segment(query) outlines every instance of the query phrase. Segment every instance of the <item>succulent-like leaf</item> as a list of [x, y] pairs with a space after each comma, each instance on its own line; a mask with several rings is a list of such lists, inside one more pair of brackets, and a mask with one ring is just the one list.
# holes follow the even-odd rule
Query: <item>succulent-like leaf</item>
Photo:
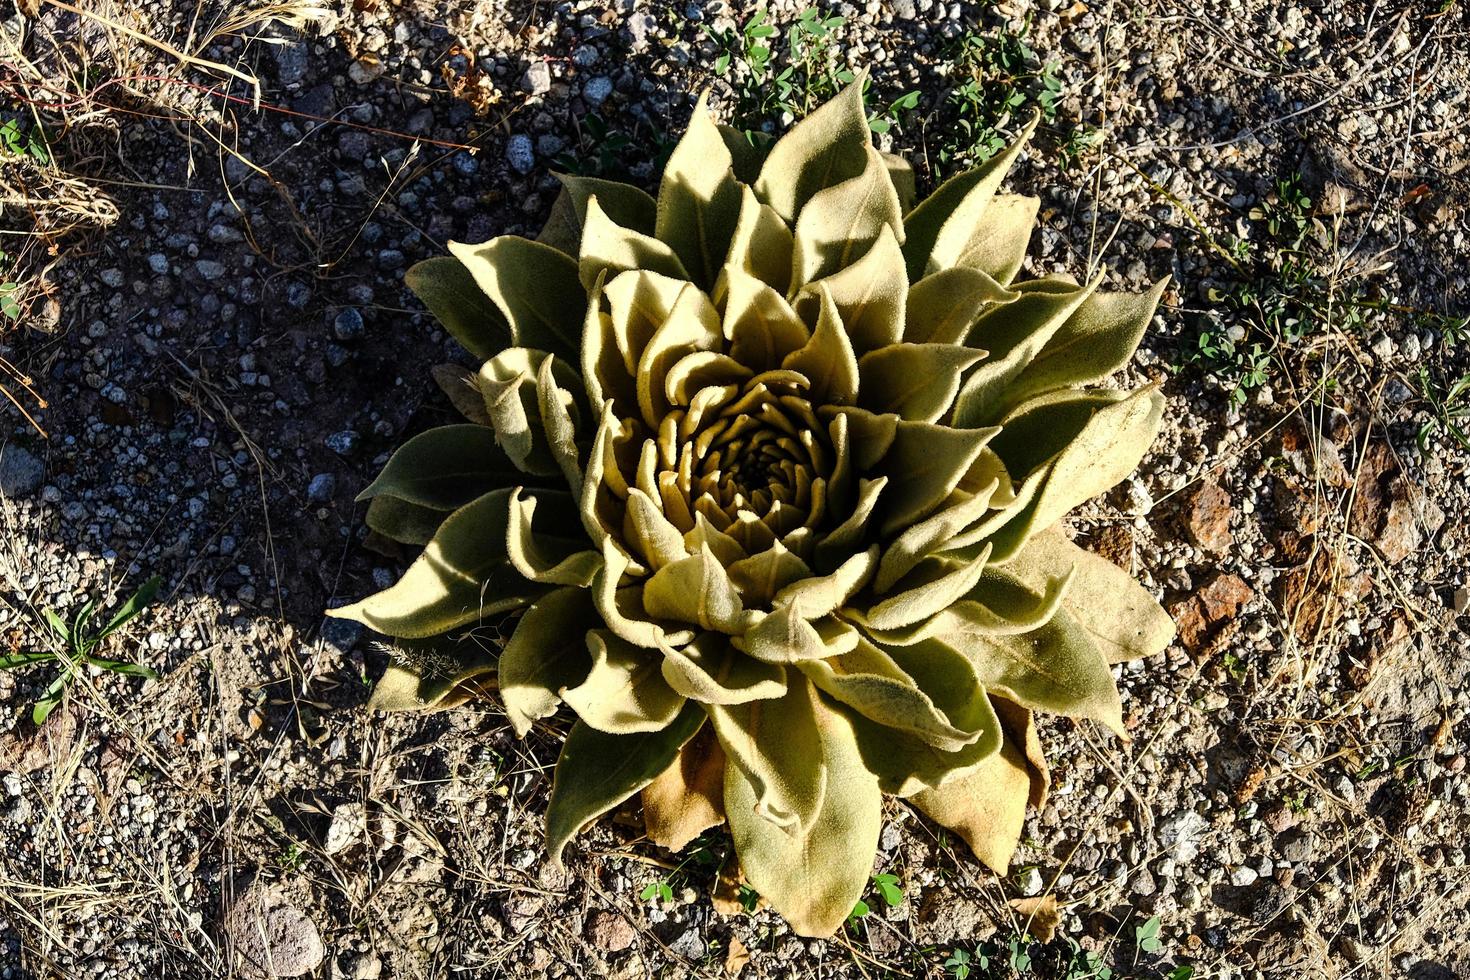
[[470, 270], [458, 257], [442, 256], [424, 260], [411, 267], [405, 275], [405, 283], [465, 349], [478, 358], [487, 359], [515, 342], [515, 335], [506, 317], [481, 287]]
[[505, 546], [511, 490], [494, 490], [452, 513], [398, 583], [359, 602], [328, 611], [328, 615], [355, 620], [383, 634], [404, 638], [421, 638], [437, 635], [479, 620], [484, 617], [526, 605], [546, 589], [521, 578], [510, 565]]
[[1173, 639], [1177, 628], [1157, 600], [1130, 575], [1112, 562], [1069, 541], [1058, 529], [1054, 528], [1032, 537], [1006, 570], [1033, 591], [1043, 587], [1045, 582], [1075, 569], [1062, 604], [1084, 628], [1110, 664], [1152, 656], [1164, 650]]
[[986, 757], [967, 773], [936, 789], [923, 790], [909, 797], [910, 802], [926, 816], [960, 836], [980, 860], [999, 874], [1006, 875], [1024, 824], [1026, 806], [1031, 790], [1031, 774], [1023, 751], [1007, 738], [997, 752]]
[[603, 733], [580, 721], [574, 725], [559, 755], [546, 820], [547, 848], [553, 865], [560, 867], [563, 849], [582, 827], [643, 789], [672, 764], [682, 746], [688, 742], [705, 722], [704, 712], [696, 705], [688, 702], [671, 724], [658, 731], [623, 735]]
[[829, 718], [814, 687], [799, 674], [787, 673], [787, 692], [778, 699], [755, 700], [739, 704], [706, 706], [714, 728], [731, 767], [741, 772], [741, 802], [749, 801], [749, 809], [766, 821], [793, 834], [811, 827], [822, 806], [827, 780], [823, 736]]
[[405, 545], [422, 546], [428, 544], [445, 520], [450, 516], [450, 512], [415, 504], [390, 496], [376, 496], [369, 503], [365, 517], [365, 522], [371, 530], [391, 540]]
[[544, 244], [515, 236], [503, 236], [477, 246], [450, 242], [450, 253], [468, 269], [477, 284], [501, 312], [510, 329], [513, 344], [557, 353], [576, 363], [586, 298], [577, 276], [577, 264], [563, 252]]
[[587, 633], [602, 625], [587, 589], [566, 586], [539, 597], [520, 617], [499, 661], [499, 687], [507, 716], [517, 735], [524, 736], [535, 722], [554, 713], [562, 700], [562, 690], [584, 683], [592, 666], [587, 644]]
[[555, 174], [563, 186], [554, 204], [546, 226], [537, 240], [563, 251], [575, 259], [580, 256], [580, 247], [589, 201], [596, 196], [607, 216], [617, 224], [643, 234], [653, 235], [655, 231], [657, 205], [656, 200], [640, 189], [627, 184], [603, 179], [563, 174]]
[[733, 172], [734, 161], [725, 140], [706, 110], [708, 92], [700, 96], [686, 133], [677, 144], [666, 165], [659, 192], [656, 233], [658, 239], [670, 245], [696, 283], [707, 289], [712, 287], [724, 263], [741, 206], [742, 192]]
[[[902, 215], [898, 197], [883, 161], [876, 150], [868, 146], [863, 170], [856, 176], [818, 191], [802, 208], [794, 228], [792, 286], [796, 287], [839, 272], [870, 252], [885, 229], [899, 242], [902, 238]], [[901, 252], [894, 256], [901, 261]]]
[[[1033, 116], [1019, 137], [1004, 150], [981, 166], [952, 177], [904, 218], [907, 239], [904, 246], [910, 281], [915, 282], [934, 272], [965, 264], [962, 259], [993, 235], [985, 218], [1000, 185], [1035, 128], [1038, 118]], [[999, 229], [999, 234], [1014, 233], [1013, 229]]]
[[[493, 676], [496, 670], [496, 659], [492, 650], [484, 640], [471, 634], [452, 639], [444, 637], [426, 641], [403, 641], [398, 646], [399, 661], [391, 664], [374, 688], [367, 706], [369, 710], [390, 712], [447, 710], [494, 689]], [[414, 665], [433, 664], [431, 669]]]
[[892, 413], [907, 421], [938, 422], [948, 411], [960, 386], [963, 372], [985, 356], [985, 352], [947, 344], [902, 343], [879, 348], [864, 355], [859, 361], [861, 406], [879, 414]]
[[581, 685], [563, 690], [562, 697], [584, 722], [601, 731], [613, 734], [630, 734], [663, 730], [678, 714], [687, 700], [668, 685], [661, 672], [661, 659], [656, 652], [634, 646], [606, 630], [595, 630], [586, 634], [586, 643], [591, 655], [591, 669]]
[[847, 85], [840, 94], [794, 126], [772, 147], [753, 186], [756, 196], [789, 224], [794, 224], [797, 216], [813, 196], [824, 189], [860, 175], [867, 165], [871, 137], [862, 100], [861, 83]]
[[522, 476], [496, 444], [493, 431], [481, 425], [458, 424], [431, 429], [412, 438], [395, 452], [378, 476], [358, 497], [359, 501], [381, 496], [388, 496], [434, 510], [451, 511], [491, 491], [519, 481]]
[[796, 308], [807, 321], [815, 321], [822, 310], [821, 292], [829, 294], [854, 351], [859, 355], [898, 342], [903, 331], [908, 283], [903, 274], [902, 255], [892, 227], [886, 224], [880, 227], [872, 244], [860, 258], [836, 272], [803, 286], [796, 299]]
[[688, 273], [671, 247], [654, 237], [620, 225], [608, 215], [594, 194], [589, 200], [585, 216], [578, 260], [579, 282], [589, 292], [600, 276], [606, 274], [609, 280], [622, 271], [650, 271], [678, 279], [688, 279]]
[[813, 738], [805, 764], [818, 766], [825, 777], [824, 792], [815, 810], [790, 833], [772, 829], [764, 816], [762, 785], [741, 765], [727, 765], [724, 796], [726, 812], [743, 873], [754, 889], [774, 906], [799, 935], [828, 936], [841, 925], [867, 886], [881, 824], [881, 794], [876, 779], [865, 767], [849, 720], [816, 701]]
[[662, 672], [665, 679], [676, 692], [704, 704], [732, 705], [781, 697], [786, 691], [786, 669], [783, 665], [756, 660], [735, 649], [727, 636], [713, 632], [702, 634], [689, 644], [679, 649], [667, 646], [663, 648]]

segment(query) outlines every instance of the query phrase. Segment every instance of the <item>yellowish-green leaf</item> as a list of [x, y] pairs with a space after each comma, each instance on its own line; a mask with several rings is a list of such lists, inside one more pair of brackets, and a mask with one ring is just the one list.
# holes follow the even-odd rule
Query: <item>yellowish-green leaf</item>
[[644, 588], [643, 599], [645, 611], [654, 618], [696, 625], [704, 629], [730, 633], [741, 632], [748, 618], [739, 594], [725, 569], [706, 546], [695, 554], [666, 564], [655, 572]]
[[757, 606], [766, 603], [779, 591], [792, 583], [813, 577], [814, 573], [802, 559], [779, 542], [775, 542], [770, 548], [728, 566], [730, 576], [748, 606]]
[[741, 636], [732, 639], [733, 645], [755, 659], [774, 664], [792, 664], [807, 660], [837, 656], [850, 651], [858, 641], [858, 632], [845, 622], [831, 617], [813, 620], [804, 619], [792, 606], [781, 606], [762, 618]]
[[[1029, 708], [1099, 721], [1124, 739], [1128, 737], [1122, 725], [1120, 699], [1107, 662], [1079, 621], [1064, 609], [1057, 609], [1043, 626], [1029, 632], [1004, 634], [975, 632], [950, 634], [940, 638], [970, 659], [982, 684], [996, 693]], [[1003, 618], [1019, 617], [1038, 603], [1040, 596], [1016, 582], [996, 577], [986, 578], [985, 605]]]
[[1016, 379], [1029, 367], [1046, 345], [1095, 289], [1100, 277], [1088, 285], [1079, 287], [1059, 280], [1038, 280], [1020, 284], [1015, 289], [1021, 294], [1015, 301], [983, 313], [968, 335], [967, 343], [988, 350], [991, 357], [968, 377], [956, 399], [953, 413], [954, 425], [972, 427], [995, 422], [1016, 402], [1011, 391]]
[[914, 206], [917, 196], [916, 178], [912, 165], [902, 155], [882, 151], [881, 156], [899, 199], [901, 209], [905, 214]]
[[416, 263], [405, 275], [405, 283], [461, 345], [478, 359], [488, 359], [515, 342], [514, 333], [504, 314], [479, 285], [470, 270], [456, 257], [442, 255]]
[[940, 787], [963, 776], [1000, 749], [1003, 730], [996, 719], [990, 698], [985, 696], [975, 708], [976, 718], [973, 728], [981, 733], [980, 737], [956, 751], [945, 751], [913, 735], [877, 724], [851, 709], [844, 709], [854, 727], [865, 766], [877, 776], [882, 792], [904, 799], [924, 790]]
[[[512, 492], [507, 517], [506, 554], [515, 570], [528, 580], [540, 583], [584, 588], [590, 585], [595, 574], [602, 565], [602, 555], [588, 547], [589, 543], [584, 537], [565, 538], [552, 534], [536, 535], [533, 531], [533, 517], [539, 501], [535, 496], [522, 496], [523, 490], [518, 488]], [[564, 508], [552, 521], [561, 529], [569, 526]]]
[[1048, 466], [1039, 489], [1030, 503], [996, 534], [994, 560], [1002, 563], [1015, 555], [1030, 536], [1052, 525], [1078, 504], [1110, 489], [1135, 469], [1157, 434], [1166, 399], [1151, 385], [1122, 400], [1097, 410], [1063, 451]]
[[823, 287], [820, 291], [821, 312], [814, 332], [806, 345], [785, 357], [782, 362], [782, 368], [799, 372], [811, 381], [812, 399], [819, 404], [853, 404], [858, 394], [859, 379], [857, 358], [839, 313], [830, 294]]
[[817, 192], [863, 173], [866, 164], [871, 137], [862, 101], [862, 80], [848, 84], [842, 92], [795, 125], [777, 141], [766, 158], [754, 186], [757, 198], [771, 206], [787, 224], [794, 224], [800, 211]]
[[623, 574], [629, 570], [629, 560], [609, 536], [603, 543], [603, 565], [594, 578], [591, 589], [595, 603], [608, 628], [621, 638], [640, 647], [657, 650], [664, 645], [681, 646], [691, 641], [696, 634], [692, 629], [669, 629], [646, 618], [642, 583], [619, 587]]
[[1035, 224], [1040, 202], [1036, 197], [1024, 195], [996, 195], [985, 209], [980, 224], [974, 229], [968, 242], [954, 263], [956, 267], [972, 268], [985, 273], [999, 283], [1010, 284], [1023, 265]]
[[[863, 171], [856, 176], [815, 193], [802, 208], [794, 228], [792, 288], [832, 275], [854, 264], [875, 245], [883, 229], [887, 228], [897, 242], [902, 240], [902, 215], [898, 196], [879, 153], [869, 145]], [[901, 264], [901, 252], [895, 249], [895, 260]]]
[[350, 605], [328, 611], [331, 616], [355, 620], [383, 634], [404, 638], [420, 638], [437, 635], [492, 615], [524, 606], [546, 589], [521, 577], [509, 563], [505, 546], [511, 490], [496, 490], [451, 513], [420, 556], [394, 586]]
[[818, 702], [814, 744], [806, 744], [808, 755], [792, 764], [818, 765], [824, 773], [826, 786], [818, 808], [791, 834], [772, 824], [762, 813], [762, 784], [738, 765], [727, 766], [725, 788], [727, 817], [742, 870], [751, 887], [772, 904], [800, 936], [827, 937], [839, 929], [869, 884], [881, 823], [881, 796], [875, 777], [864, 767], [850, 722], [842, 714]]
[[980, 580], [989, 557], [989, 550], [985, 550], [967, 562], [955, 562], [934, 558], [925, 558], [895, 584], [900, 591], [877, 602], [861, 615], [862, 622], [876, 631], [900, 629], [936, 615], [968, 594]]
[[485, 409], [483, 395], [478, 386], [476, 372], [459, 364], [445, 364], [431, 366], [431, 375], [438, 387], [467, 421], [482, 426], [489, 427], [491, 422]]
[[664, 647], [662, 673], [669, 685], [680, 694], [703, 704], [731, 705], [782, 697], [786, 690], [786, 667], [758, 661], [734, 649], [727, 635], [712, 632], [702, 634], [683, 648]]
[[570, 390], [561, 386], [555, 376], [555, 369], [561, 365], [553, 356], [548, 356], [538, 369], [537, 390], [540, 419], [551, 455], [560, 469], [571, 492], [575, 495], [581, 495], [583, 476], [576, 439], [576, 403]]
[[707, 92], [700, 96], [687, 130], [674, 149], [666, 165], [659, 190], [656, 237], [671, 246], [698, 285], [711, 289], [725, 259], [741, 206], [741, 186], [734, 177], [732, 156], [718, 128], [707, 111]]
[[692, 351], [713, 351], [721, 347], [722, 337], [719, 314], [704, 292], [691, 287], [680, 292], [667, 318], [649, 339], [639, 358], [635, 377], [639, 405], [646, 425], [655, 432], [671, 407], [667, 394], [666, 381], [669, 370], [677, 361]]
[[959, 265], [961, 257], [968, 251], [975, 235], [985, 235], [987, 212], [1001, 183], [1032, 133], [1039, 117], [1033, 116], [1020, 135], [1002, 152], [979, 167], [954, 176], [905, 216], [906, 239], [904, 246], [910, 281], [915, 282], [934, 272]]
[[723, 325], [724, 336], [730, 340], [730, 353], [735, 359], [757, 371], [764, 371], [778, 368], [787, 356], [805, 346], [811, 339], [811, 332], [783, 296], [763, 280], [733, 268], [727, 269], [727, 291]]
[[517, 735], [524, 737], [536, 721], [554, 714], [561, 701], [561, 691], [584, 683], [592, 666], [587, 645], [587, 632], [603, 626], [588, 591], [582, 588], [568, 587], [554, 590], [536, 600], [521, 617], [499, 660], [499, 687], [507, 717]]
[[[934, 702], [926, 691], [888, 653], [867, 640], [860, 640], [853, 651], [830, 659], [801, 661], [796, 667], [820, 690], [850, 707], [872, 722], [913, 736], [946, 752], [955, 752], [979, 739], [983, 733], [978, 729], [959, 727]], [[985, 692], [976, 681], [973, 670], [963, 658], [955, 656], [944, 661], [950, 672], [936, 685], [943, 690], [947, 684], [965, 690], [974, 704], [987, 703]], [[963, 708], [961, 720], [967, 724], [989, 714], [988, 710]]]
[[688, 273], [673, 250], [666, 244], [651, 236], [642, 234], [617, 223], [608, 216], [597, 197], [593, 195], [588, 201], [578, 263], [580, 283], [589, 292], [601, 274], [606, 273], [609, 283], [618, 273], [629, 270], [641, 270], [659, 273], [675, 279], [688, 279]]
[[989, 485], [944, 507], [925, 520], [910, 525], [884, 550], [873, 585], [874, 593], [884, 595], [905, 575], [927, 556], [942, 551], [956, 535], [988, 513], [998, 482], [993, 480]]
[[558, 760], [546, 820], [547, 847], [554, 866], [560, 867], [564, 847], [584, 826], [640, 791], [671, 765], [680, 750], [706, 721], [700, 706], [688, 702], [673, 723], [660, 731], [617, 736], [599, 731], [583, 722], [576, 723], [568, 736]]
[[1142, 338], [1168, 280], [1167, 276], [1144, 295], [1095, 291], [1067, 318], [1025, 368], [1014, 379], [998, 403], [1003, 408], [1017, 405], [1034, 393], [1098, 382], [1128, 363]]
[[566, 254], [550, 246], [516, 236], [503, 236], [479, 245], [449, 242], [449, 250], [469, 271], [480, 288], [499, 309], [508, 324], [514, 345], [554, 352], [576, 364], [586, 305], [586, 293], [577, 276], [577, 263]]
[[726, 273], [743, 272], [760, 280], [784, 297], [789, 292], [792, 268], [793, 233], [774, 209], [761, 203], [748, 187], [742, 187], [742, 202], [727, 258]]
[[908, 798], [922, 814], [962, 837], [979, 860], [1002, 876], [1007, 873], [1024, 824], [1026, 808], [1031, 789], [1031, 777], [1026, 759], [1020, 747], [1007, 738], [998, 751], [988, 756], [966, 774], [945, 784], [941, 788], [922, 791]]
[[481, 365], [478, 382], [498, 445], [516, 467], [529, 474], [540, 477], [558, 474], [560, 469], [552, 452], [541, 416], [538, 376], [541, 366], [550, 356], [544, 351], [513, 346]]
[[1111, 664], [1156, 655], [1168, 646], [1176, 632], [1175, 624], [1151, 594], [1127, 572], [1106, 559], [1069, 541], [1056, 527], [1034, 536], [1005, 569], [1033, 591], [1044, 589], [1046, 582], [1075, 569], [1062, 603], [1089, 635]]
[[893, 443], [881, 462], [882, 472], [891, 479], [884, 498], [884, 517], [881, 529], [883, 535], [894, 535], [932, 513], [952, 492], [998, 429], [963, 428], [959, 429], [922, 422], [900, 421], [897, 425]]
[[995, 305], [1012, 302], [1022, 294], [1006, 288], [981, 271], [962, 267], [956, 267], [931, 274], [908, 288], [903, 340], [908, 343], [960, 344], [967, 337], [983, 310]]
[[563, 692], [562, 697], [584, 722], [597, 730], [612, 734], [631, 734], [661, 730], [674, 721], [686, 699], [670, 687], [662, 676], [660, 652], [640, 648], [626, 642], [606, 630], [595, 630], [585, 634], [585, 642], [591, 655], [591, 669], [582, 683]]
[[885, 225], [879, 232], [876, 240], [860, 259], [837, 272], [802, 287], [795, 303], [796, 312], [809, 322], [821, 314], [820, 290], [824, 289], [830, 294], [854, 349], [859, 355], [899, 341], [903, 330], [908, 283], [904, 275], [902, 255], [891, 228]]
[[771, 833], [797, 833], [809, 826], [820, 809], [827, 781], [817, 712], [823, 710], [816, 689], [799, 673], [787, 672], [787, 692], [777, 699], [756, 700], [734, 705], [706, 705], [722, 748], [733, 766], [748, 780], [749, 808], [769, 823]]
[[743, 184], [753, 184], [759, 175], [760, 169], [774, 142], [772, 137], [762, 132], [741, 130], [724, 123], [717, 123], [716, 127], [724, 140], [732, 158], [736, 178]]
[[861, 405], [877, 414], [894, 413], [909, 421], [936, 422], [947, 412], [960, 386], [963, 372], [985, 356], [985, 352], [944, 343], [900, 343], [870, 351], [859, 359]]

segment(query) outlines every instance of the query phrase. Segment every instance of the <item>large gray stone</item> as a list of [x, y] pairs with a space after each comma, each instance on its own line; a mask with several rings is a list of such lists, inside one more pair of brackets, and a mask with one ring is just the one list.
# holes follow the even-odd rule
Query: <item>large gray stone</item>
[[15, 444], [0, 445], [0, 495], [13, 498], [23, 498], [35, 492], [43, 483], [45, 472], [44, 464], [35, 454]]

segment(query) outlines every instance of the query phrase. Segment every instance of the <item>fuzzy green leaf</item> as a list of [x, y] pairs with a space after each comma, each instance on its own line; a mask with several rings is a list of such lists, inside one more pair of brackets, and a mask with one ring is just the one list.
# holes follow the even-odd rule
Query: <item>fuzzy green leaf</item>
[[757, 892], [770, 902], [800, 936], [828, 937], [839, 928], [868, 885], [881, 826], [881, 795], [875, 778], [863, 764], [850, 721], [841, 714], [816, 701], [813, 731], [802, 739], [809, 754], [791, 764], [821, 768], [826, 786], [817, 808], [791, 833], [773, 824], [762, 813], [762, 785], [738, 764], [726, 765], [725, 809], [743, 874]]
[[577, 263], [559, 249], [517, 236], [502, 236], [477, 246], [451, 242], [448, 249], [467, 268], [480, 288], [498, 308], [509, 326], [513, 344], [553, 352], [576, 364], [586, 305], [586, 294], [577, 276]]
[[686, 700], [662, 678], [660, 653], [633, 646], [606, 630], [594, 630], [586, 635], [585, 641], [591, 654], [592, 666], [582, 684], [563, 691], [563, 698], [585, 723], [611, 735], [658, 731], [670, 724], [679, 713]]
[[389, 496], [377, 496], [370, 501], [365, 517], [365, 522], [371, 530], [391, 540], [405, 545], [418, 546], [426, 545], [449, 516], [451, 512], [422, 506]]
[[732, 647], [729, 636], [713, 632], [702, 634], [684, 648], [665, 647], [662, 674], [669, 685], [680, 694], [704, 704], [731, 705], [782, 697], [786, 690], [786, 669], [783, 665], [764, 663], [747, 656]]
[[962, 257], [972, 246], [973, 238], [988, 235], [986, 215], [1000, 185], [1027, 141], [1037, 122], [1034, 116], [1019, 136], [1002, 152], [979, 167], [954, 176], [905, 216], [906, 239], [904, 249], [910, 281], [915, 282], [932, 273], [959, 265]]
[[1158, 602], [1133, 576], [1106, 559], [1069, 541], [1056, 527], [1032, 537], [1018, 555], [1004, 568], [1033, 591], [1045, 588], [1045, 583], [1075, 568], [1062, 605], [1075, 617], [1110, 663], [1117, 663], [1155, 655], [1167, 647], [1176, 633], [1175, 624]]
[[860, 355], [872, 350], [897, 343], [902, 335], [908, 284], [904, 276], [902, 256], [891, 228], [885, 225], [879, 231], [873, 244], [859, 260], [802, 288], [795, 302], [796, 311], [810, 322], [820, 314], [822, 289], [830, 294], [855, 352]]
[[959, 389], [963, 372], [985, 356], [985, 352], [943, 343], [901, 343], [871, 351], [859, 358], [860, 404], [876, 414], [893, 413], [908, 421], [935, 422], [945, 415]]
[[723, 137], [707, 111], [707, 93], [700, 96], [687, 130], [669, 157], [659, 189], [656, 237], [671, 246], [695, 282], [705, 289], [712, 287], [725, 259], [741, 207], [742, 191], [734, 176], [732, 157]]
[[547, 847], [553, 864], [559, 867], [565, 846], [584, 826], [641, 790], [672, 764], [682, 746], [694, 736], [707, 719], [697, 704], [687, 703], [672, 723], [660, 731], [623, 735], [600, 732], [585, 723], [576, 723], [568, 736], [558, 760], [546, 820]]
[[421, 638], [440, 634], [486, 617], [526, 605], [546, 589], [524, 579], [511, 566], [505, 548], [511, 490], [495, 490], [452, 513], [398, 583], [355, 604], [327, 611], [330, 616], [352, 619], [386, 635], [404, 638]]
[[587, 645], [587, 632], [602, 626], [587, 589], [568, 587], [550, 592], [536, 600], [521, 617], [499, 660], [499, 688], [508, 719], [517, 735], [524, 737], [535, 721], [549, 716], [557, 710], [563, 689], [583, 684], [592, 666]]
[[[902, 214], [897, 194], [877, 151], [868, 146], [864, 169], [859, 175], [819, 191], [803, 206], [794, 228], [792, 286], [796, 287], [837, 273], [853, 265], [876, 245], [882, 231], [886, 228], [898, 243], [902, 238]], [[896, 247], [893, 251], [895, 263], [902, 263], [901, 253]]]
[[789, 224], [795, 224], [798, 215], [812, 197], [820, 191], [862, 174], [867, 162], [871, 136], [862, 102], [861, 80], [848, 85], [841, 93], [792, 127], [771, 149], [754, 184], [754, 191], [762, 202], [769, 205]]
[[410, 268], [405, 275], [405, 283], [459, 343], [477, 359], [488, 359], [515, 342], [515, 335], [505, 316], [477, 282], [476, 278], [458, 257], [440, 256], [421, 261]]
[[588, 202], [578, 265], [582, 287], [590, 291], [600, 275], [606, 273], [609, 283], [621, 272], [635, 270], [662, 274], [674, 279], [688, 280], [689, 276], [679, 258], [666, 243], [618, 224], [610, 218], [595, 195]]
[[978, 317], [989, 306], [1010, 302], [1022, 295], [1002, 286], [992, 278], [979, 270], [957, 267], [929, 275], [910, 286], [908, 291], [903, 339], [908, 343], [960, 344], [968, 336]]
[[523, 481], [522, 475], [496, 444], [494, 432], [485, 426], [470, 424], [456, 424], [428, 430], [412, 438], [396, 451], [374, 481], [358, 497], [359, 502], [384, 495], [443, 512], [453, 510], [490, 491]]

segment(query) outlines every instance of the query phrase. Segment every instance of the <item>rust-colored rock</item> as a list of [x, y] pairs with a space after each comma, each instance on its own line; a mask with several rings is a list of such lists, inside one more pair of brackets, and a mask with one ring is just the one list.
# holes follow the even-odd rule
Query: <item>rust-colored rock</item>
[[1215, 482], [1205, 482], [1196, 489], [1189, 499], [1184, 512], [1184, 526], [1189, 537], [1200, 548], [1216, 554], [1226, 554], [1235, 543], [1230, 527], [1233, 510], [1228, 493]]
[[1172, 604], [1169, 610], [1177, 625], [1181, 642], [1192, 653], [1200, 654], [1221, 623], [1234, 616], [1254, 595], [1254, 591], [1246, 582], [1234, 574], [1218, 574], [1195, 593]]
[[1426, 536], [1436, 533], [1444, 522], [1443, 512], [1403, 475], [1391, 448], [1385, 441], [1370, 443], [1365, 450], [1358, 468], [1358, 478], [1350, 525], [1353, 533], [1372, 543], [1389, 562], [1400, 562], [1418, 550]]
[[1319, 551], [1315, 557], [1283, 573], [1276, 581], [1276, 599], [1279, 607], [1299, 639], [1305, 643], [1335, 625], [1345, 610], [1363, 599], [1372, 588], [1372, 577], [1344, 555]]
[[1134, 552], [1134, 531], [1128, 524], [1113, 524], [1103, 529], [1098, 535], [1093, 547], [1097, 553], [1122, 569], [1132, 572]]
[[1310, 430], [1299, 419], [1283, 428], [1280, 440], [1280, 453], [1296, 473], [1307, 481], [1321, 481], [1329, 486], [1342, 488], [1352, 485], [1352, 479], [1343, 462], [1338, 442], [1326, 435], [1320, 435]]

